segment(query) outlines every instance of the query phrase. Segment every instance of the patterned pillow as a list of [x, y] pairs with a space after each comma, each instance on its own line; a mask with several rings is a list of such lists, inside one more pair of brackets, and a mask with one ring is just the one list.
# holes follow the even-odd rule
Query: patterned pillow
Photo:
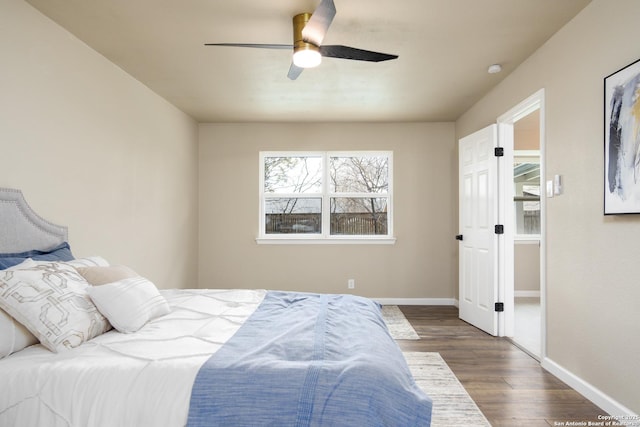
[[111, 326], [92, 302], [87, 292], [89, 285], [72, 266], [56, 262], [48, 263], [36, 262], [32, 265], [21, 268], [0, 271], [0, 307], [34, 334], [45, 347], [55, 352], [71, 349], [109, 330]]
[[139, 277], [128, 278], [115, 282], [89, 288], [88, 292], [101, 313], [105, 315], [116, 330], [123, 333], [129, 333], [136, 332], [151, 320], [169, 313], [170, 308], [166, 300], [160, 293], [154, 284], [145, 278]]

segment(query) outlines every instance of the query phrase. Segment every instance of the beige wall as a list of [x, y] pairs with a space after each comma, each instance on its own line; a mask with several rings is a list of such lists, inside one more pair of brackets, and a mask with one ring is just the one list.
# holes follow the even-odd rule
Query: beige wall
[[636, 385], [640, 383], [640, 340], [640, 311], [637, 306], [640, 299], [640, 268], [637, 239], [640, 234], [640, 216], [603, 217], [603, 77], [640, 58], [639, 32], [640, 3], [636, 0], [594, 0], [575, 19], [562, 29], [513, 73], [457, 121], [456, 132], [460, 138], [495, 121], [497, 117], [541, 88], [545, 88], [546, 108], [547, 180], [557, 173], [564, 176], [565, 194], [547, 200], [547, 348], [548, 358], [624, 406], [640, 413], [640, 394]]
[[[352, 277], [356, 282], [355, 293], [364, 296], [390, 298], [453, 298], [457, 272], [456, 240], [457, 216], [454, 205], [458, 193], [455, 181], [456, 159], [453, 123], [439, 124], [208, 124], [200, 126], [200, 286], [215, 288], [235, 287], [279, 289], [318, 292], [347, 293], [347, 280]], [[259, 154], [263, 150], [394, 150], [395, 245], [258, 245], [255, 240], [258, 233]]]
[[30, 205], [43, 217], [53, 222], [68, 226], [71, 246], [75, 256], [102, 255], [113, 263], [127, 264], [162, 287], [195, 286], [197, 266], [197, 123], [21, 0], [0, 0], [0, 151], [1, 155], [0, 186], [21, 189]]

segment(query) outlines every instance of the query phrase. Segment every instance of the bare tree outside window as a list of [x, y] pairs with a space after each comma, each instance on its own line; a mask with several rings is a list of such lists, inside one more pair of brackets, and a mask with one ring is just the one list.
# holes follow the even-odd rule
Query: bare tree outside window
[[374, 156], [372, 157], [331, 157], [330, 161], [331, 191], [335, 193], [388, 193], [389, 163], [389, 158], [386, 156]]
[[332, 153], [261, 153], [263, 173], [262, 180], [262, 208], [261, 233], [268, 235], [316, 234], [320, 237], [339, 236], [388, 236], [390, 232], [390, 196], [391, 152], [364, 152]]
[[264, 190], [268, 193], [321, 193], [322, 189], [322, 157], [264, 157]]
[[320, 194], [322, 190], [322, 157], [264, 157], [264, 189], [265, 193], [276, 194], [284, 196], [291, 195], [292, 197], [269, 198], [265, 202], [266, 225], [265, 234], [293, 233], [321, 233], [322, 198], [294, 197], [298, 195]]
[[[363, 157], [330, 157], [330, 166], [331, 190], [337, 196], [331, 199], [331, 235], [387, 235], [387, 198], [378, 196], [387, 194], [389, 185], [389, 156], [365, 156]], [[348, 197], [341, 197], [337, 195], [343, 195]]]

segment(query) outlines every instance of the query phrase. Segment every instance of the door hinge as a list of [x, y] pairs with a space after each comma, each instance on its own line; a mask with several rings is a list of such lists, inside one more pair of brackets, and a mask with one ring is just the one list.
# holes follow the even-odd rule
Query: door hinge
[[494, 149], [494, 153], [495, 157], [503, 157], [504, 155], [504, 148], [502, 147], [495, 147]]
[[463, 240], [463, 236], [461, 233], [460, 235], [456, 235], [456, 240], [461, 241]]
[[502, 302], [496, 302], [495, 305], [495, 312], [504, 312], [504, 303]]
[[495, 225], [495, 234], [504, 234], [504, 225], [498, 224], [499, 225]]

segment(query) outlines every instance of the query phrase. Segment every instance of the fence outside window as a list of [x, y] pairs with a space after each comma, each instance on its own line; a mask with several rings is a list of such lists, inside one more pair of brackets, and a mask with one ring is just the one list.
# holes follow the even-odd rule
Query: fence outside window
[[[368, 213], [331, 214], [331, 235], [387, 235], [387, 216], [386, 212], [374, 214]], [[304, 214], [266, 214], [265, 234], [280, 234], [299, 233], [317, 234], [321, 233], [321, 214], [309, 213], [311, 214], [302, 213]]]

